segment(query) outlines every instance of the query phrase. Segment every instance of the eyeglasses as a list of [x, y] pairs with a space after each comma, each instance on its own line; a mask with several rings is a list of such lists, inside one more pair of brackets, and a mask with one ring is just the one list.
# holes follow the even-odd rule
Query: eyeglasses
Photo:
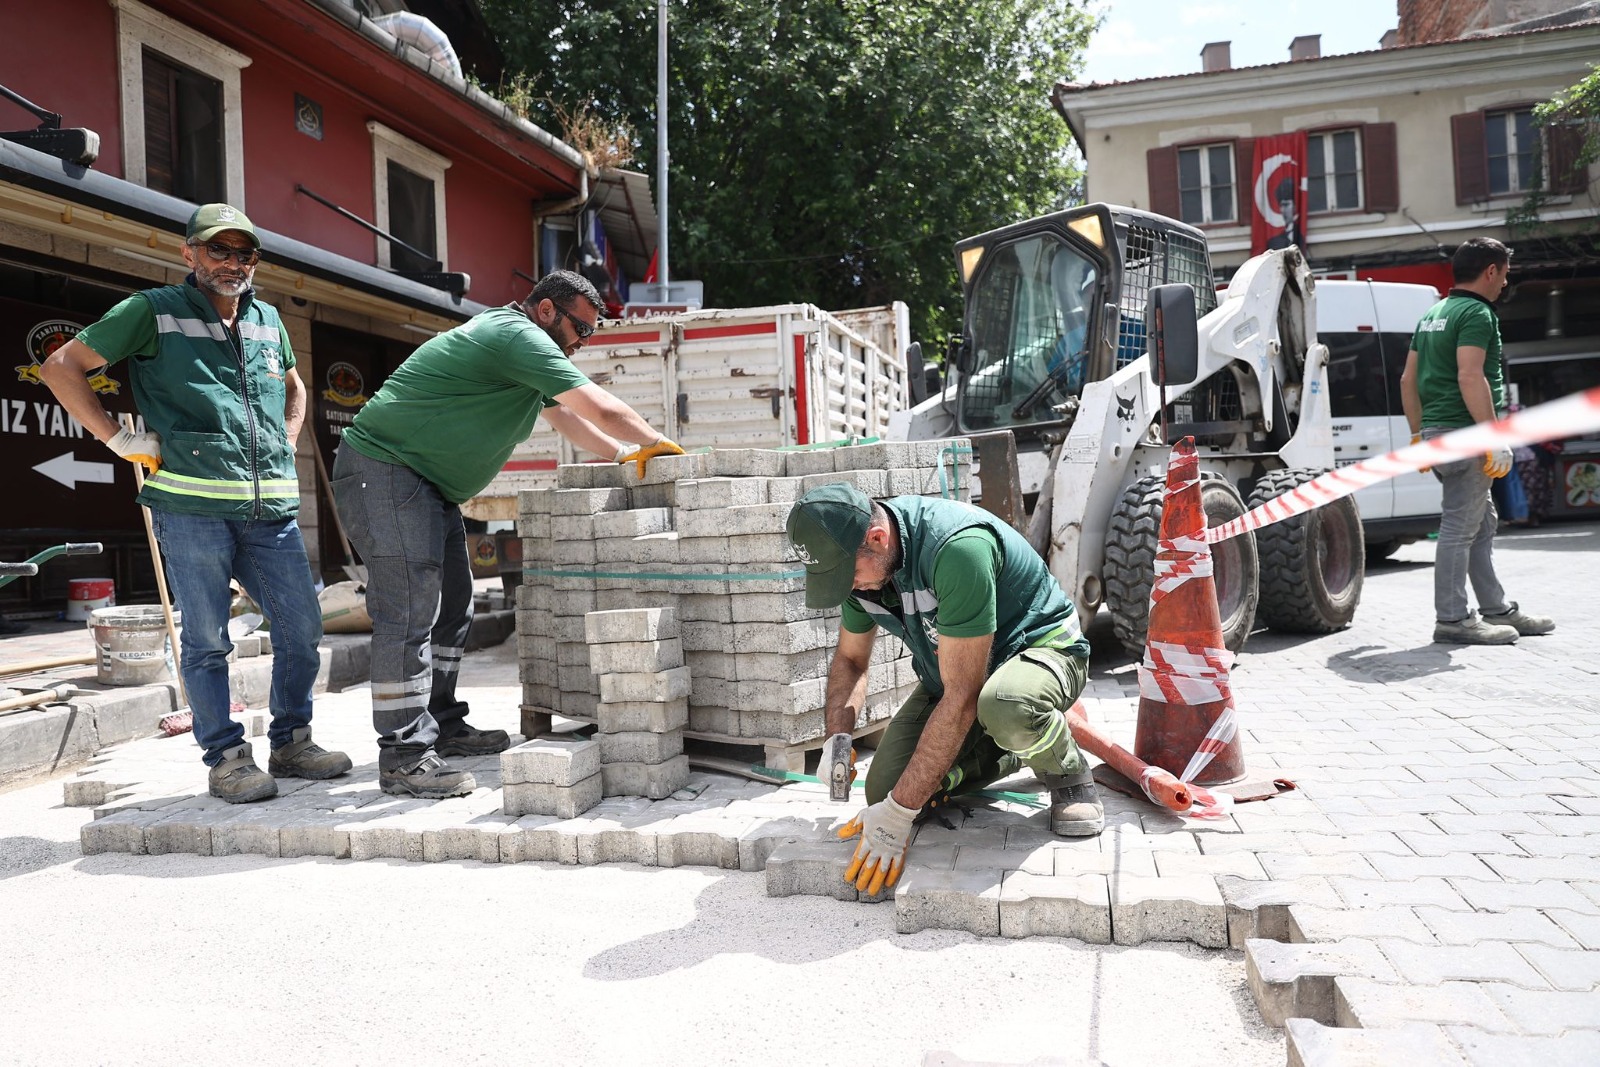
[[235, 259], [241, 267], [252, 267], [260, 260], [261, 254], [257, 248], [238, 248], [217, 242], [209, 242], [197, 243], [191, 242], [191, 246], [203, 248], [210, 259], [215, 262], [225, 264], [231, 258]]
[[558, 315], [566, 317], [570, 321], [579, 340], [587, 340], [593, 335], [597, 327], [583, 321], [569, 311], [552, 302], [552, 306]]

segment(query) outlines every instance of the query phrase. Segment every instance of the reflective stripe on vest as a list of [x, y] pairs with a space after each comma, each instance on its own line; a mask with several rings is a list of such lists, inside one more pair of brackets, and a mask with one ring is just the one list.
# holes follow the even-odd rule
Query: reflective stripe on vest
[[179, 317], [168, 314], [157, 314], [155, 318], [158, 333], [176, 333], [189, 337], [208, 338], [226, 343], [229, 339], [225, 327], [220, 323], [212, 323], [199, 318]]
[[241, 339], [259, 341], [275, 344], [281, 344], [280, 333], [278, 328], [251, 322], [241, 321], [235, 324]]
[[[207, 479], [177, 474], [161, 470], [146, 478], [145, 487], [177, 495], [215, 499], [253, 499], [256, 494], [253, 482]], [[299, 498], [299, 489], [297, 481], [289, 479], [262, 479], [260, 485], [262, 498]]]

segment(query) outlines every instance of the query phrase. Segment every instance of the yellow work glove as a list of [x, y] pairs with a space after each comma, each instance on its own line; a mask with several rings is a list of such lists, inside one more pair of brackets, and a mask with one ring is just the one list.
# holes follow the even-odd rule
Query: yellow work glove
[[132, 462], [142, 464], [151, 475], [160, 470], [162, 456], [160, 438], [154, 432], [133, 433], [123, 428], [106, 442], [107, 446], [119, 456]]
[[[1421, 433], [1413, 433], [1411, 439], [1411, 444], [1416, 445], [1422, 442], [1423, 439]], [[1419, 468], [1418, 473], [1421, 474], [1429, 473], [1431, 470], [1431, 466], [1427, 466]]]
[[901, 875], [917, 811], [900, 806], [891, 796], [866, 808], [856, 817], [838, 830], [839, 839], [847, 840], [859, 834], [861, 838], [843, 878], [858, 890], [874, 896], [886, 888], [893, 888]]
[[1512, 450], [1508, 448], [1501, 448], [1490, 451], [1484, 455], [1482, 469], [1491, 479], [1498, 479], [1508, 474], [1512, 468], [1514, 460]]
[[625, 444], [618, 452], [617, 463], [635, 462], [636, 466], [636, 475], [640, 478], [644, 477], [648, 460], [660, 455], [681, 455], [685, 452], [680, 446], [662, 436], [653, 444], [630, 451]]

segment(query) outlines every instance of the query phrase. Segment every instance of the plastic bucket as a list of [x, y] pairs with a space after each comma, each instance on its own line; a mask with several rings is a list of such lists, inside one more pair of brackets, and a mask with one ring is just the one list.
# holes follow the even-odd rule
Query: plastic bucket
[[[163, 612], [160, 606], [99, 607], [91, 612], [89, 624], [97, 650], [97, 680], [106, 685], [142, 685], [166, 681], [172, 678]], [[174, 611], [174, 623], [180, 623], [179, 613]]]
[[114, 581], [109, 578], [77, 578], [68, 580], [68, 600], [64, 618], [70, 621], [85, 621], [89, 619], [93, 610], [115, 605]]

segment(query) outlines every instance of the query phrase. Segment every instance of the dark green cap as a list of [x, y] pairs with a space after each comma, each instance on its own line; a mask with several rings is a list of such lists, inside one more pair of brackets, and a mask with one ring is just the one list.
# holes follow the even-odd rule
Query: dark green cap
[[260, 249], [261, 243], [247, 215], [225, 203], [202, 204], [191, 216], [186, 229], [186, 239], [194, 241], [211, 241], [217, 234], [230, 230], [239, 231], [248, 237], [253, 247]]
[[787, 521], [787, 533], [797, 555], [806, 567], [806, 606], [813, 609], [837, 608], [848, 598], [853, 589], [856, 555], [865, 537], [872, 514], [871, 501], [861, 490], [847, 483], [831, 483], [815, 489], [801, 497], [792, 508]]

